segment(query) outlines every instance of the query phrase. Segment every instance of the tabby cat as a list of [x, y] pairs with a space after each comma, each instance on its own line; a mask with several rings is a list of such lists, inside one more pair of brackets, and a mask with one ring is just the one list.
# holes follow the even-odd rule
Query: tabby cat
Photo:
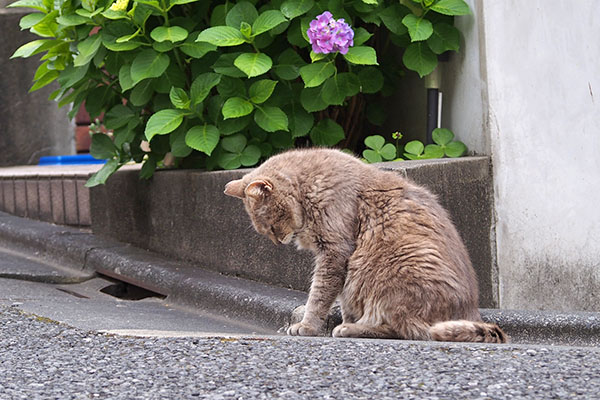
[[332, 335], [338, 337], [397, 338], [419, 340], [490, 342], [504, 343], [508, 338], [497, 325], [482, 322], [478, 308], [478, 287], [475, 273], [464, 245], [448, 215], [432, 193], [395, 173], [378, 169], [340, 151], [331, 149], [305, 149], [290, 151], [274, 156], [239, 180], [230, 181], [225, 188], [225, 194], [242, 199], [256, 232], [269, 237], [275, 244], [295, 242], [298, 247], [312, 251], [316, 261], [309, 295], [302, 321], [289, 327], [288, 335], [319, 335], [335, 298], [340, 300], [343, 323], [334, 328]]

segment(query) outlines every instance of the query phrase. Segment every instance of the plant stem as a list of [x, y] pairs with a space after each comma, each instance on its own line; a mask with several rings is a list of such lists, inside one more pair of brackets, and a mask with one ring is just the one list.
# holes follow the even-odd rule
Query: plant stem
[[161, 0], [160, 5], [161, 3], [162, 8], [162, 12], [161, 10], [162, 15], [165, 20], [165, 26], [169, 27], [170, 25], [168, 14], [168, 13], [166, 10], [165, 1], [163, 0]]

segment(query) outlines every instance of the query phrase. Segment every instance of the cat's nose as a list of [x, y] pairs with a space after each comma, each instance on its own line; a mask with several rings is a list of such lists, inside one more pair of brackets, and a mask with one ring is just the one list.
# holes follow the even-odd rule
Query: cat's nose
[[289, 233], [284, 237], [284, 238], [280, 240], [281, 243], [286, 245], [292, 242], [292, 239], [293, 241], [295, 237], [295, 233], [293, 232]]
[[281, 242], [273, 235], [269, 235], [269, 237], [271, 240], [275, 245], [279, 245]]

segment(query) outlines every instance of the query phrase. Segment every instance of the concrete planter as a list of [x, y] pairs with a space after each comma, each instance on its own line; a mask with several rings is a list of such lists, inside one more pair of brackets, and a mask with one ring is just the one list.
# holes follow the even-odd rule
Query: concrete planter
[[[255, 233], [240, 201], [223, 195], [223, 187], [228, 181], [242, 177], [248, 170], [207, 172], [188, 170], [158, 171], [150, 181], [139, 180], [137, 169], [117, 172], [106, 185], [93, 188], [90, 193], [92, 228], [93, 232], [174, 258], [184, 260], [208, 269], [274, 285], [307, 291], [309, 287], [312, 268], [312, 258], [308, 252], [299, 252], [292, 246], [277, 246]], [[493, 251], [490, 240], [492, 233], [491, 177], [489, 159], [485, 157], [469, 157], [455, 160], [450, 159], [407, 162], [383, 163], [379, 167], [394, 170], [428, 187], [440, 196], [441, 201], [451, 214], [468, 248], [480, 282], [480, 303], [482, 307], [495, 307], [497, 302]]]

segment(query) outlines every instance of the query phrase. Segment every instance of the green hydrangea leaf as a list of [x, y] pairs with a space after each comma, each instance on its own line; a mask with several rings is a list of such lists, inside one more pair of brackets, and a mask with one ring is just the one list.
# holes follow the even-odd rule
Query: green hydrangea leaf
[[270, 57], [263, 53], [243, 53], [238, 56], [234, 61], [234, 65], [240, 70], [246, 74], [248, 78], [255, 77], [263, 74], [270, 70], [272, 66], [272, 61]]
[[349, 48], [347, 54], [344, 55], [344, 58], [349, 62], [360, 65], [378, 65], [376, 52], [374, 48], [366, 46], [357, 46]]
[[193, 58], [199, 59], [203, 57], [208, 53], [217, 49], [218, 47], [206, 42], [197, 42], [193, 34], [190, 34], [183, 44], [179, 44], [179, 49], [185, 54]]
[[257, 109], [254, 115], [255, 122], [263, 129], [268, 132], [273, 132], [281, 130], [288, 131], [288, 117], [280, 108], [272, 106], [265, 106]]
[[313, 143], [318, 146], [333, 146], [335, 145], [345, 138], [345, 134], [343, 128], [333, 120], [327, 118], [318, 122], [313, 128], [310, 133], [310, 137]]
[[169, 93], [169, 97], [172, 105], [179, 109], [185, 109], [189, 108], [191, 102], [189, 97], [185, 90], [176, 87], [172, 87]]
[[410, 12], [402, 19], [402, 23], [406, 26], [412, 42], [421, 41], [428, 39], [432, 35], [433, 31], [433, 27], [432, 23], [428, 20], [422, 17], [418, 17]]
[[286, 80], [293, 80], [297, 78], [300, 74], [299, 69], [307, 63], [298, 55], [294, 49], [288, 48], [281, 53], [277, 60], [277, 64], [273, 66], [273, 70], [276, 75], [281, 79]]
[[221, 75], [214, 73], [209, 72], [200, 75], [195, 79], [191, 86], [191, 104], [194, 105], [201, 103], [208, 95], [213, 87], [217, 86], [221, 80]]
[[373, 34], [368, 32], [365, 28], [360, 27], [355, 30], [355, 35], [353, 40], [354, 42], [354, 46], [359, 46], [363, 44], [370, 39], [373, 35]]
[[407, 68], [418, 73], [421, 78], [431, 73], [437, 67], [437, 56], [429, 48], [425, 42], [416, 42], [410, 44], [405, 51], [403, 57], [403, 62]]
[[300, 97], [300, 101], [303, 108], [307, 111], [312, 113], [313, 112], [320, 111], [325, 109], [329, 106], [323, 99], [322, 94], [323, 86], [304, 88], [301, 92]]
[[194, 149], [202, 152], [210, 156], [220, 140], [220, 134], [218, 128], [212, 125], [204, 124], [204, 125], [192, 127], [185, 135], [185, 141], [186, 145]]
[[12, 59], [19, 57], [26, 58], [44, 51], [57, 44], [57, 41], [49, 39], [39, 39], [27, 43], [19, 47], [13, 54], [10, 58]]
[[247, 41], [246, 39], [239, 30], [229, 26], [214, 26], [206, 29], [200, 33], [196, 41], [201, 42], [207, 42], [213, 45], [221, 47], [239, 45]]
[[462, 15], [466, 15], [470, 14], [470, 10], [468, 5], [465, 1], [461, 0], [439, 0], [429, 8], [441, 14], [453, 16]]
[[361, 69], [358, 73], [358, 78], [360, 85], [360, 92], [370, 94], [379, 92], [383, 87], [384, 83], [384, 79], [383, 75], [379, 69], [375, 67], [368, 66]]
[[294, 104], [285, 109], [289, 122], [289, 129], [291, 133], [293, 138], [306, 136], [310, 131], [314, 124], [314, 118], [312, 114], [307, 112], [303, 108], [296, 104]]
[[259, 15], [252, 25], [252, 35], [257, 36], [274, 28], [283, 23], [287, 21], [287, 20], [280, 10], [267, 10]]
[[225, 21], [227, 26], [240, 30], [242, 22], [251, 25], [255, 21], [258, 16], [258, 12], [253, 4], [247, 1], [240, 1], [234, 5], [228, 13], [227, 13]]
[[300, 74], [304, 82], [306, 88], [315, 87], [320, 85], [326, 80], [330, 77], [333, 76], [336, 70], [335, 66], [329, 62], [318, 62], [310, 64], [304, 66], [299, 69]]
[[164, 53], [159, 53], [152, 49], [147, 49], [140, 52], [133, 61], [131, 67], [130, 72], [133, 83], [136, 84], [144, 79], [160, 77], [166, 70], [170, 63], [170, 59], [168, 55]]
[[261, 156], [261, 152], [260, 148], [255, 145], [248, 145], [242, 152], [240, 157], [240, 161], [243, 166], [248, 167], [253, 166], [257, 164]]
[[162, 135], [170, 133], [178, 127], [183, 122], [183, 113], [179, 110], [167, 109], [159, 111], [151, 116], [146, 125], [145, 132], [145, 136], [149, 142], [155, 135]]
[[360, 84], [357, 76], [352, 73], [340, 73], [334, 75], [325, 82], [323, 86], [322, 97], [325, 102], [330, 105], [342, 105], [345, 99], [355, 95], [359, 92]]
[[260, 80], [252, 84], [249, 89], [249, 93], [250, 101], [256, 104], [261, 104], [268, 100], [272, 94], [277, 84], [277, 81], [267, 79], [263, 79], [265, 80]]
[[90, 155], [95, 158], [100, 160], [112, 158], [118, 154], [117, 149], [113, 142], [106, 134], [101, 133], [97, 133], [92, 135], [90, 148]]
[[222, 110], [222, 114], [224, 119], [237, 118], [245, 116], [251, 113], [254, 109], [253, 104], [246, 100], [242, 98], [238, 97], [231, 97], [225, 101]]
[[231, 136], [226, 137], [221, 140], [221, 147], [225, 150], [231, 153], [241, 154], [246, 146], [247, 142], [247, 138], [242, 134], [236, 134]]
[[105, 115], [104, 120], [104, 124], [106, 128], [112, 130], [117, 129], [124, 126], [128, 124], [131, 119], [135, 117], [134, 112], [130, 108], [126, 106], [121, 104], [117, 104], [108, 111]]
[[281, 5], [280, 9], [284, 16], [289, 19], [293, 19], [306, 13], [314, 6], [314, 0], [285, 0]]
[[120, 166], [118, 159], [110, 159], [104, 164], [102, 168], [91, 176], [86, 183], [84, 187], [93, 187], [99, 185], [104, 184], [109, 177], [115, 172], [117, 171]]
[[84, 65], [90, 62], [100, 47], [101, 43], [101, 35], [96, 34], [89, 37], [83, 41], [78, 44], [77, 49], [79, 53], [75, 58], [72, 64], [77, 67]]
[[150, 34], [151, 38], [158, 42], [162, 42], [169, 41], [174, 43], [179, 42], [185, 40], [188, 36], [188, 31], [182, 27], [176, 26], [167, 27], [165, 26], [161, 26], [154, 28]]
[[438, 23], [433, 26], [433, 33], [427, 40], [428, 45], [433, 52], [440, 55], [446, 51], [458, 51], [460, 46], [460, 32], [453, 26], [446, 23]]

